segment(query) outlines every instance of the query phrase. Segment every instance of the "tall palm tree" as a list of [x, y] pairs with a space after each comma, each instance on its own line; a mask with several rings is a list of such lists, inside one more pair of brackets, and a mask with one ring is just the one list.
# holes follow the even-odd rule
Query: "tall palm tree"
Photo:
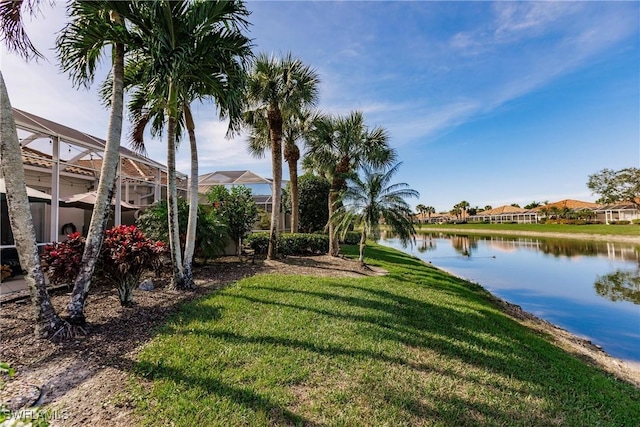
[[[418, 215], [420, 215], [424, 216], [424, 215], [426, 212], [426, 206], [423, 204], [417, 204], [415, 208]], [[420, 219], [419, 222], [421, 222]]]
[[435, 213], [436, 211], [436, 209], [432, 206], [426, 206], [425, 209], [425, 213], [429, 214], [428, 215], [428, 221], [430, 222], [431, 215]]
[[463, 200], [455, 206], [453, 207], [455, 208], [457, 207], [460, 211], [461, 212], [462, 220], [464, 220], [468, 209], [470, 206], [469, 202], [468, 202], [465, 200]]
[[104, 237], [117, 172], [124, 106], [124, 73], [125, 47], [134, 45], [135, 36], [129, 31], [130, 25], [140, 25], [139, 15], [146, 2], [128, 1], [80, 1], [71, 3], [67, 11], [72, 20], [62, 31], [57, 40], [57, 50], [62, 70], [70, 74], [75, 86], [88, 86], [93, 82], [97, 64], [106, 49], [111, 48], [112, 58], [110, 112], [107, 134], [96, 199], [88, 232], [85, 248], [68, 307], [69, 323], [81, 327], [86, 323], [84, 308], [89, 291], [92, 277]]
[[[306, 108], [300, 111], [295, 111], [283, 120], [284, 158], [288, 165], [291, 190], [291, 233], [297, 233], [299, 229], [299, 207], [298, 162], [300, 158], [300, 149], [297, 143], [306, 139], [312, 127], [319, 114]], [[260, 121], [256, 120], [252, 126], [248, 147], [250, 154], [258, 158], [263, 158], [271, 146], [268, 123], [264, 120]]]
[[249, 77], [247, 96], [249, 104], [249, 108], [244, 118], [250, 127], [258, 126], [266, 121], [268, 126], [271, 145], [273, 182], [272, 197], [272, 205], [268, 259], [275, 259], [277, 250], [277, 238], [282, 190], [282, 148], [283, 126], [284, 120], [295, 112], [301, 111], [306, 107], [310, 107], [316, 104], [318, 97], [318, 88], [319, 78], [315, 70], [304, 64], [289, 53], [283, 59], [261, 53], [257, 57]]
[[[40, 338], [52, 338], [65, 329], [65, 322], [59, 317], [50, 301], [38, 253], [35, 231], [26, 188], [21, 149], [8, 92], [0, 69], [0, 174], [5, 180], [8, 214], [21, 267], [27, 272], [25, 280], [29, 289], [34, 317], [35, 335]], [[41, 56], [29, 39], [22, 26], [22, 7], [31, 13], [37, 2], [21, 1], [1, 1], [0, 6], [0, 35], [8, 50], [21, 56], [26, 60]]]
[[[239, 130], [242, 119], [246, 75], [245, 60], [251, 56], [250, 41], [242, 32], [248, 24], [245, 18], [249, 13], [241, 1], [182, 1], [178, 2], [158, 1], [151, 7], [148, 22], [155, 23], [153, 32], [145, 39], [144, 47], [134, 59], [127, 71], [127, 80], [135, 90], [129, 108], [134, 115], [133, 143], [139, 148], [143, 148], [143, 132], [148, 123], [152, 122], [152, 134], [161, 133], [165, 122], [167, 126], [167, 153], [169, 217], [169, 236], [173, 265], [173, 287], [188, 289], [194, 287], [192, 271], [198, 203], [198, 191], [197, 182], [198, 170], [197, 147], [191, 104], [195, 101], [211, 97], [217, 103], [221, 118], [230, 118], [228, 136]], [[189, 133], [191, 156], [190, 206], [185, 251], [183, 263], [178, 230], [175, 149], [183, 128]]]
[[[374, 167], [384, 167], [393, 163], [396, 156], [395, 150], [389, 147], [389, 137], [387, 131], [380, 126], [370, 130], [366, 125], [361, 112], [353, 112], [347, 116], [334, 118], [329, 116], [320, 117], [316, 122], [308, 140], [308, 151], [304, 161], [305, 168], [314, 171], [331, 182], [331, 187], [328, 200], [329, 218], [339, 206], [340, 193], [346, 189], [346, 180], [363, 165], [370, 165]], [[339, 256], [339, 246], [335, 226], [330, 220], [328, 225], [330, 244], [329, 252], [331, 256]]]
[[360, 242], [359, 261], [364, 266], [364, 257], [367, 238], [379, 239], [380, 233], [379, 225], [382, 218], [392, 232], [398, 236], [404, 246], [414, 242], [415, 231], [412, 220], [412, 210], [405, 199], [412, 197], [419, 197], [419, 193], [411, 188], [405, 183], [391, 183], [392, 178], [397, 172], [401, 163], [398, 163], [387, 170], [371, 168], [367, 165], [362, 166], [362, 176], [355, 176], [349, 179], [347, 186], [342, 199], [343, 205], [335, 213], [331, 220], [337, 223], [337, 228], [345, 235], [350, 225], [362, 226], [362, 230]]

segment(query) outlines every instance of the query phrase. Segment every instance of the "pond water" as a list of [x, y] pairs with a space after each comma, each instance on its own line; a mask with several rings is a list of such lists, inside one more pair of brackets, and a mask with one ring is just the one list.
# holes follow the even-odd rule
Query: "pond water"
[[403, 248], [397, 239], [383, 236], [380, 243], [413, 255], [455, 275], [480, 284], [494, 295], [520, 306], [527, 311], [603, 347], [606, 352], [617, 358], [640, 362], [640, 245], [606, 242], [584, 241], [560, 239], [516, 238], [497, 236], [473, 236], [430, 233], [418, 235], [415, 246]]

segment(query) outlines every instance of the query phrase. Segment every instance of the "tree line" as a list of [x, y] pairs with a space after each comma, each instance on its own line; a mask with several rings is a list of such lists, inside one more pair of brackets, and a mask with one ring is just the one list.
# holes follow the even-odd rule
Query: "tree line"
[[[49, 299], [38, 254], [24, 178], [20, 144], [13, 119], [8, 92], [0, 71], [1, 136], [0, 169], [6, 181], [8, 211], [20, 261], [27, 272], [26, 281], [31, 292], [37, 336], [48, 339], [66, 329], [72, 335], [86, 325], [84, 310], [104, 238], [110, 203], [114, 190], [125, 109], [133, 119], [132, 131], [128, 138], [134, 149], [145, 154], [145, 128], [154, 136], [164, 134], [167, 147], [167, 231], [171, 256], [171, 287], [183, 290], [194, 289], [193, 265], [198, 217], [198, 163], [196, 131], [192, 110], [194, 102], [209, 100], [215, 103], [220, 119], [228, 119], [227, 137], [237, 136], [243, 128], [250, 132], [249, 151], [260, 157], [270, 150], [273, 176], [273, 188], [268, 259], [277, 257], [278, 222], [282, 197], [282, 158], [288, 163], [291, 191], [292, 231], [299, 231], [298, 163], [302, 156], [298, 143], [307, 144], [302, 167], [329, 182], [328, 209], [329, 254], [339, 255], [338, 234], [356, 222], [363, 226], [360, 258], [363, 263], [366, 236], [376, 235], [381, 217], [407, 242], [413, 234], [410, 209], [404, 198], [418, 196], [405, 184], [392, 184], [390, 180], [399, 166], [395, 150], [389, 146], [389, 133], [382, 127], [369, 128], [361, 111], [338, 116], [314, 110], [318, 101], [320, 80], [317, 72], [289, 53], [281, 57], [264, 53], [254, 54], [252, 41], [246, 35], [250, 13], [242, 1], [104, 1], [71, 1], [66, 8], [69, 20], [56, 38], [56, 53], [61, 67], [76, 87], [92, 85], [101, 59], [111, 52], [110, 73], [99, 91], [110, 111], [107, 135], [95, 204], [65, 319], [56, 313]], [[0, 30], [7, 49], [29, 61], [42, 57], [22, 27], [22, 13], [37, 10], [38, 0], [16, 2], [4, 0], [0, 2]], [[188, 135], [191, 158], [188, 221], [183, 251], [180, 242], [175, 152], [184, 133]], [[123, 102], [125, 93], [129, 94], [128, 105]]]

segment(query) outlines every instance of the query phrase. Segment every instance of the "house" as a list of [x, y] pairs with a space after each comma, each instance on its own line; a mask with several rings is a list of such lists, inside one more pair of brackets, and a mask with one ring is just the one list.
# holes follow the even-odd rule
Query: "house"
[[[32, 199], [31, 207], [37, 240], [41, 244], [64, 240], [67, 233], [73, 230], [87, 232], [92, 212], [91, 193], [97, 189], [105, 143], [102, 139], [24, 111], [14, 108], [13, 113], [22, 149], [22, 157], [25, 170], [25, 184], [32, 189], [48, 194], [51, 200]], [[150, 205], [155, 201], [166, 198], [167, 174], [166, 166], [121, 146], [113, 208], [113, 216], [109, 224], [129, 224], [134, 222], [138, 208]], [[1, 203], [1, 243], [3, 248], [13, 248], [13, 239], [9, 224], [6, 202]], [[178, 173], [178, 191], [186, 195], [187, 175]]]

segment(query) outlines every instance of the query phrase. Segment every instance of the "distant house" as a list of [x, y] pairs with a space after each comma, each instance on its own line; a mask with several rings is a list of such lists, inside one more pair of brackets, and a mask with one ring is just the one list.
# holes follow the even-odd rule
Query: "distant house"
[[617, 221], [631, 221], [635, 219], [640, 219], [640, 212], [635, 205], [630, 202], [626, 202], [607, 205], [603, 205], [591, 202], [570, 199], [566, 199], [527, 210], [518, 207], [507, 205], [485, 211], [480, 212], [475, 215], [468, 218], [468, 222], [480, 222], [501, 223], [505, 222], [524, 223], [536, 223], [542, 220], [560, 216], [574, 216], [583, 211], [592, 212], [593, 216], [587, 219], [591, 221], [601, 222], [608, 224]]
[[[105, 140], [21, 110], [13, 108], [13, 113], [22, 149], [22, 156], [25, 172], [25, 184], [32, 189], [46, 193], [50, 196], [49, 200], [31, 198], [31, 208], [38, 243], [62, 241], [67, 233], [74, 230], [84, 232], [88, 229], [92, 211], [91, 193], [97, 189], [104, 150]], [[114, 200], [114, 206], [111, 224], [133, 223], [136, 209], [166, 198], [167, 168], [161, 164], [121, 146]], [[2, 201], [0, 208], [2, 248], [13, 248], [13, 238], [9, 224], [6, 202]], [[179, 192], [186, 194], [187, 175], [177, 173]]]
[[[602, 205], [595, 209], [594, 210], [596, 216], [596, 220], [609, 224], [618, 221], [629, 221], [640, 220], [640, 211], [637, 205], [629, 201], [621, 202], [610, 204]], [[636, 199], [636, 203], [640, 203], [640, 198]]]
[[479, 222], [502, 223], [506, 222], [509, 223], [513, 222], [520, 223], [538, 223], [538, 216], [537, 212], [510, 205], [504, 205], [499, 207], [494, 208], [480, 212], [475, 215], [468, 218], [468, 222]]
[[[245, 170], [239, 171], [218, 171], [198, 176], [198, 189], [201, 203], [207, 203], [205, 196], [212, 186], [221, 185], [230, 188], [237, 186], [243, 186], [249, 188], [252, 192], [252, 196], [258, 207], [271, 214], [273, 205], [272, 200], [273, 180], [269, 178], [265, 178], [251, 171]], [[289, 216], [281, 213], [280, 228], [285, 230], [289, 221]], [[286, 182], [287, 181], [283, 181], [283, 187]]]

